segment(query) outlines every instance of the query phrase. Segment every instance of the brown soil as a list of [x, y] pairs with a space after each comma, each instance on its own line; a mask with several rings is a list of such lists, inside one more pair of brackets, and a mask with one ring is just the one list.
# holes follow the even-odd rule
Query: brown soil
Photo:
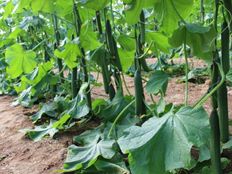
[[[24, 128], [33, 127], [31, 122], [27, 116], [36, 109], [29, 110], [23, 108], [19, 106], [17, 107], [10, 106], [13, 99], [12, 97], [5, 96], [1, 96], [0, 99], [0, 174], [50, 174], [55, 173], [56, 170], [62, 168], [62, 164], [65, 158], [66, 154], [66, 150], [67, 146], [71, 143], [72, 135], [61, 135], [54, 139], [45, 139], [39, 142], [34, 142], [25, 138], [25, 136], [19, 130]], [[166, 98], [165, 98], [167, 102], [172, 102], [175, 104], [179, 104], [183, 103], [184, 97], [184, 83], [178, 83], [178, 79], [174, 78], [169, 81], [169, 84]], [[189, 94], [189, 103], [193, 104], [207, 91], [209, 83], [207, 80], [205, 84], [196, 84], [190, 83]], [[93, 94], [92, 98], [106, 98], [103, 88], [94, 87], [92, 92]], [[129, 89], [132, 94], [134, 93], [133, 78], [129, 77], [126, 77], [126, 82]], [[232, 120], [232, 89], [229, 89], [229, 103], [230, 117]], [[208, 101], [205, 105], [206, 110], [210, 112], [210, 102]], [[147, 101], [151, 102], [150, 96], [146, 96]], [[102, 80], [100, 76], [99, 81], [100, 83]]]
[[23, 133], [19, 132], [19, 130], [28, 127], [32, 127], [32, 123], [28, 118], [28, 110], [24, 109], [21, 107], [15, 107], [11, 106], [12, 97], [5, 96], [1, 96], [0, 99], [0, 174], [50, 174], [55, 173], [54, 171], [62, 168], [62, 164], [66, 154], [66, 150], [69, 139], [65, 137], [55, 140], [51, 140], [47, 139], [36, 143], [29, 140], [24, 137]]

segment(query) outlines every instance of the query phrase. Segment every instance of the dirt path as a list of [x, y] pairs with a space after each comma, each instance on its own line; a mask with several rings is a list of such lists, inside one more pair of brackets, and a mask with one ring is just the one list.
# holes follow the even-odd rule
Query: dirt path
[[67, 144], [67, 136], [56, 140], [45, 140], [36, 143], [29, 140], [24, 137], [23, 133], [19, 132], [20, 129], [28, 127], [32, 127], [32, 123], [25, 114], [25, 113], [29, 112], [21, 107], [14, 107], [10, 106], [12, 99], [11, 97], [1, 96], [0, 99], [0, 174], [50, 174], [55, 173], [54, 171], [62, 168], [62, 164], [65, 157]]

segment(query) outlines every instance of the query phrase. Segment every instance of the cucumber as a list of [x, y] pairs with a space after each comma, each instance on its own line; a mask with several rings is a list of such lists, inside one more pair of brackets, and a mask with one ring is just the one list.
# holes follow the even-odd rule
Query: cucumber
[[106, 40], [109, 51], [112, 57], [114, 58], [115, 54], [115, 48], [114, 44], [115, 46], [112, 34], [112, 30], [111, 25], [109, 20], [106, 20]]
[[141, 34], [140, 41], [143, 46], [145, 43], [145, 21], [146, 23], [145, 19], [145, 15], [143, 10], [142, 9], [140, 16], [140, 36]]
[[141, 76], [141, 72], [138, 67], [138, 69], [135, 72], [134, 78], [135, 90], [135, 114], [138, 116], [142, 115], [146, 113], [144, 101], [144, 94], [142, 80]]
[[[220, 129], [221, 137], [221, 141], [224, 143], [228, 141], [229, 139], [229, 122], [228, 103], [228, 95], [227, 91], [226, 82], [224, 82], [224, 84], [219, 88], [217, 92], [218, 96], [218, 101], [219, 117]], [[222, 25], [222, 30], [221, 39], [222, 51], [221, 49], [222, 54], [221, 59], [221, 63], [224, 73], [227, 74], [230, 68], [229, 48], [229, 36], [230, 38], [229, 31], [229, 27], [225, 19]]]
[[222, 169], [220, 157], [220, 138], [219, 123], [218, 114], [216, 109], [213, 109], [212, 113], [211, 111], [210, 120], [211, 131], [210, 144], [211, 160], [212, 166], [212, 170], [213, 174], [223, 174]]
[[141, 71], [141, 67], [140, 63], [137, 58], [135, 54], [135, 66], [136, 70], [134, 76], [135, 95], [135, 114], [139, 116], [145, 114], [146, 114], [146, 110], [144, 100], [145, 99], [144, 94], [143, 86], [142, 81]]
[[[58, 27], [58, 20], [56, 15], [53, 15], [53, 25], [55, 36], [56, 41], [54, 45], [54, 49], [58, 49], [60, 45], [60, 35]], [[62, 60], [58, 58], [57, 57], [57, 61], [59, 72], [61, 72], [63, 68]], [[61, 81], [63, 84], [63, 80], [64, 76], [63, 71], [62, 73], [60, 73]]]
[[50, 60], [50, 56], [48, 52], [47, 48], [45, 48], [44, 53], [45, 62], [51, 61]]
[[72, 69], [72, 97], [75, 98], [76, 97], [79, 90], [78, 88], [79, 88], [77, 84], [77, 67], [76, 67]]
[[114, 62], [114, 63], [117, 68], [121, 73], [122, 71], [122, 67], [120, 59], [118, 52], [117, 44], [114, 38], [113, 39], [113, 44], [115, 52], [114, 59], [115, 57]]
[[111, 84], [113, 83], [110, 83], [109, 90], [109, 95], [111, 102], [115, 96], [116, 93], [113, 85]]
[[100, 35], [102, 35], [103, 31], [102, 32], [102, 27], [101, 20], [100, 11], [96, 11], [96, 16], [97, 28]]
[[107, 69], [107, 67], [105, 64], [101, 67], [102, 71], [102, 74], [104, 87], [106, 94], [109, 94], [109, 88], [110, 80], [109, 79], [110, 77], [108, 73], [109, 73]]

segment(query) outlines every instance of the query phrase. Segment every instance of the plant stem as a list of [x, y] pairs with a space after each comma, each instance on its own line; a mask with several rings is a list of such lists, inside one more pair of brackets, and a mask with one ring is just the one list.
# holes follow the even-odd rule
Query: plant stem
[[231, 22], [232, 18], [232, 1], [230, 0], [223, 0], [224, 5], [227, 12], [227, 15], [230, 22], [229, 24], [230, 28], [231, 31], [232, 28], [232, 20]]
[[91, 96], [91, 92], [89, 82], [89, 77], [88, 73], [87, 66], [85, 58], [85, 52], [83, 48], [81, 48], [82, 55], [81, 62], [82, 67], [81, 65], [82, 69], [83, 67], [84, 78], [84, 82], [88, 83], [88, 87], [86, 89], [87, 94], [86, 92], [86, 94], [88, 107], [89, 107], [91, 111], [92, 109], [92, 105]]
[[75, 98], [77, 96], [79, 88], [78, 87], [77, 72], [77, 67], [76, 67], [72, 69], [72, 97]]
[[[53, 15], [53, 25], [55, 36], [56, 42], [54, 46], [54, 49], [58, 49], [60, 44], [60, 34], [58, 28], [58, 20], [56, 15]], [[63, 82], [64, 75], [62, 71], [63, 67], [62, 60], [58, 58], [57, 57], [57, 62], [60, 75], [61, 79], [61, 82]]]
[[204, 0], [201, 0], [200, 10], [201, 20], [202, 24], [204, 24], [205, 18], [205, 11], [204, 4]]
[[[144, 48], [145, 40], [146, 34], [145, 36], [146, 31], [145, 20], [145, 15], [143, 10], [142, 9], [140, 16], [139, 29], [140, 32], [139, 36], [139, 40], [138, 41], [140, 46], [139, 47], [139, 55], [143, 55], [144, 53]], [[144, 71], [149, 72], [150, 70], [150, 69], [147, 64], [146, 61], [145, 57], [144, 56], [139, 60], [142, 67]]]
[[185, 34], [184, 49], [185, 64], [185, 75], [186, 79], [185, 80], [185, 106], [189, 105], [188, 104], [188, 92], [189, 88], [188, 77], [189, 69], [188, 62], [187, 51], [187, 47], [186, 49], [187, 43], [186, 44], [187, 40], [187, 32], [185, 28]]
[[130, 102], [118, 115], [114, 121], [110, 129], [108, 136], [109, 138], [112, 134], [113, 130], [118, 122], [121, 118], [126, 110], [133, 104], [134, 104], [135, 100], [134, 100]]
[[100, 11], [96, 11], [96, 16], [97, 28], [100, 35], [102, 35], [103, 34], [101, 20]]
[[186, 22], [182, 16], [181, 16], [176, 7], [173, 1], [174, 0], [172, 0], [170, 1], [173, 8], [176, 13], [181, 21], [182, 22], [185, 24], [186, 24]]
[[115, 28], [114, 16], [113, 11], [113, 0], [110, 0], [110, 4], [111, 18], [113, 27], [113, 31]]
[[196, 103], [193, 107], [195, 108], [193, 109], [196, 109], [200, 107], [214, 94], [222, 85], [225, 81], [226, 76], [225, 75], [223, 71], [221, 66], [218, 64], [218, 66], [220, 73], [221, 77], [221, 81], [212, 89], [197, 102]]

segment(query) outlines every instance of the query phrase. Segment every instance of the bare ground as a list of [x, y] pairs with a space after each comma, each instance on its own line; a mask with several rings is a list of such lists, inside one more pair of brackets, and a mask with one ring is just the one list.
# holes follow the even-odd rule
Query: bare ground
[[62, 138], [58, 140], [49, 140], [47, 139], [36, 143], [29, 140], [24, 137], [23, 133], [19, 132], [19, 130], [28, 127], [32, 127], [32, 124], [27, 115], [28, 110], [26, 110], [21, 107], [15, 107], [11, 106], [12, 98], [7, 96], [1, 96], [0, 99], [0, 174], [50, 174], [55, 173], [54, 171], [62, 167], [62, 163], [65, 157], [67, 144], [67, 138]]

